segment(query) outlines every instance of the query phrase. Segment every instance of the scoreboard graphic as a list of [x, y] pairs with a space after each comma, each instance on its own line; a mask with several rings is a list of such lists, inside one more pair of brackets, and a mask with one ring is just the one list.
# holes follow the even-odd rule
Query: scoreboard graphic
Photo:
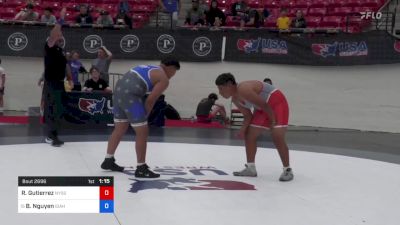
[[114, 213], [114, 182], [113, 177], [44, 177], [20, 176], [18, 179], [18, 213]]

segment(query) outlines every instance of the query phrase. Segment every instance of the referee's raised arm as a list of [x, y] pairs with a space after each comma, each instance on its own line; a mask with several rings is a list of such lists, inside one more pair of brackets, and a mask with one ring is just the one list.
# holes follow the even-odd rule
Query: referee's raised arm
[[50, 48], [54, 46], [58, 40], [59, 40], [63, 37], [62, 30], [62, 26], [65, 20], [64, 20], [66, 13], [66, 8], [63, 8], [60, 13], [60, 17], [58, 21], [58, 24], [57, 22], [52, 30], [51, 30], [49, 39], [48, 39], [47, 43]]

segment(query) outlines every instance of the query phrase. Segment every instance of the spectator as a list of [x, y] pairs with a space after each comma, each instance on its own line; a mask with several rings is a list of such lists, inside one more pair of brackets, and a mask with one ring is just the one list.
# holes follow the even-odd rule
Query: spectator
[[117, 15], [115, 19], [115, 21], [117, 25], [125, 25], [131, 29], [132, 29], [132, 19], [127, 15], [126, 11], [122, 10], [120, 10]]
[[56, 22], [56, 18], [53, 14], [53, 12], [52, 8], [48, 7], [44, 9], [44, 13], [41, 17], [41, 20], [39, 20], [43, 23], [51, 24], [55, 24]]
[[117, 11], [121, 11], [121, 10], [127, 13], [130, 13], [131, 11], [130, 5], [129, 5], [128, 1], [124, 0], [120, 0], [120, 2], [119, 2], [117, 7]]
[[208, 25], [211, 26], [219, 27], [225, 25], [225, 21], [226, 17], [222, 10], [218, 8], [218, 4], [217, 0], [213, 0], [211, 3], [211, 5], [210, 10], [207, 11], [206, 16], [206, 20]]
[[199, 0], [199, 9], [205, 13], [205, 12], [209, 11], [210, 8], [207, 2], [205, 1], [207, 0]]
[[108, 83], [109, 83], [109, 69], [112, 59], [112, 54], [105, 46], [101, 46], [98, 51], [98, 57], [92, 61], [92, 66], [97, 68], [100, 73], [100, 77]]
[[[17, 12], [21, 11], [27, 7], [27, 5], [32, 4], [30, 5], [35, 5], [34, 1], [32, 0], [26, 0], [25, 3], [16, 7], [16, 11], [19, 11]], [[5, 2], [7, 1], [2, 1]]]
[[208, 97], [209, 98], [205, 98], [200, 101], [197, 107], [196, 112], [197, 121], [200, 122], [205, 123], [209, 123], [218, 116], [222, 117], [226, 125], [229, 121], [229, 120], [226, 116], [226, 111], [224, 106], [220, 104], [217, 104], [216, 101], [218, 100], [218, 96], [214, 93], [210, 93]]
[[83, 4], [79, 6], [80, 11], [79, 15], [76, 18], [76, 23], [79, 24], [83, 25], [88, 24], [93, 24], [93, 19], [90, 15], [89, 11], [88, 10], [88, 6], [84, 4]]
[[72, 78], [74, 86], [72, 90], [77, 91], [81, 91], [81, 84], [79, 80], [79, 73], [85, 73], [87, 72], [83, 65], [80, 61], [80, 56], [78, 52], [74, 50], [75, 51], [71, 51], [71, 59], [68, 63], [70, 67], [71, 71]]
[[246, 26], [250, 27], [254, 27], [258, 28], [260, 25], [260, 16], [257, 10], [255, 9], [253, 9], [248, 6], [246, 6], [245, 10], [243, 13], [239, 13], [241, 14], [240, 27], [242, 28]]
[[236, 3], [232, 4], [231, 9], [232, 16], [241, 16], [241, 12], [242, 14], [246, 9], [247, 5], [245, 1], [243, 0], [238, 1], [240, 2], [234, 2]]
[[72, 61], [72, 56], [71, 52], [67, 52], [65, 53], [66, 63], [65, 77], [64, 82], [64, 88], [66, 92], [70, 92], [74, 87], [74, 84], [72, 76], [72, 70], [70, 65], [71, 59]]
[[270, 12], [269, 11], [265, 6], [262, 11], [262, 19], [263, 21], [269, 17], [270, 16]]
[[99, 91], [103, 91], [107, 93], [112, 93], [112, 91], [107, 82], [104, 80], [100, 78], [100, 74], [99, 70], [95, 67], [92, 67], [89, 72], [90, 72], [91, 78], [86, 81], [82, 90], [82, 91], [86, 92]]
[[204, 11], [202, 11], [199, 7], [199, 0], [192, 0], [192, 6], [187, 12], [185, 23], [187, 25], [204, 25], [205, 23], [204, 18], [205, 20], [205, 16]]
[[264, 79], [263, 82], [268, 84], [272, 85], [272, 80], [271, 79], [267, 77], [267, 78]]
[[34, 5], [32, 4], [26, 4], [28, 5], [24, 8], [16, 15], [15, 20], [28, 21], [37, 21], [39, 17], [38, 13], [34, 11]]
[[175, 27], [178, 21], [178, 15], [181, 9], [181, 4], [179, 0], [159, 0], [159, 3], [161, 10], [162, 11], [170, 16], [172, 20], [172, 26]]
[[100, 16], [98, 17], [97, 22], [98, 25], [107, 26], [112, 26], [114, 24], [113, 20], [109, 14], [109, 12], [104, 10], [100, 12]]
[[306, 28], [306, 21], [303, 15], [303, 12], [301, 10], [297, 10], [296, 14], [296, 18], [293, 20], [291, 24], [293, 28]]
[[[0, 68], [0, 112], [1, 114], [4, 110], [4, 99], [3, 99], [5, 87], [5, 72], [3, 68], [1, 66]], [[1, 58], [0, 60], [0, 65], [1, 63]]]
[[280, 30], [288, 30], [290, 26], [291, 22], [290, 18], [287, 15], [287, 9], [281, 9], [280, 17], [277, 20], [277, 28]]

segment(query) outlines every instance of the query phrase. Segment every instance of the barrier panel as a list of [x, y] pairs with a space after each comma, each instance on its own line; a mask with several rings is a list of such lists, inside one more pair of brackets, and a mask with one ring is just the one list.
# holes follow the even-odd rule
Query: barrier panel
[[374, 31], [358, 34], [351, 34], [341, 33], [333, 35], [297, 34], [271, 33], [262, 32], [262, 30], [253, 30], [249, 32], [228, 31], [226, 35], [227, 37], [225, 53], [225, 61], [250, 62], [255, 62], [279, 64], [312, 65], [320, 66], [349, 65], [386, 64], [400, 62], [400, 42], [395, 38], [383, 31]]
[[[226, 36], [225, 55], [224, 61], [253, 62], [281, 64], [314, 65], [322, 66], [343, 65], [358, 65], [400, 63], [400, 42], [385, 31], [374, 31], [357, 34], [338, 33], [328, 34], [325, 30], [323, 34], [299, 32], [293, 33], [286, 33], [274, 32], [264, 29], [252, 29], [244, 31], [238, 31], [230, 29], [222, 29], [214, 32], [208, 29], [199, 29], [195, 30], [189, 29], [166, 30], [158, 29], [139, 29], [135, 30], [119, 29], [81, 28], [64, 27], [63, 31], [65, 39], [64, 44], [66, 51], [76, 50], [80, 53], [82, 58], [95, 58], [98, 47], [105, 45], [113, 54], [115, 59], [123, 59], [158, 60], [167, 56], [174, 56], [183, 61], [206, 62], [221, 60], [223, 37]], [[11, 56], [42, 57], [45, 41], [51, 28], [47, 26], [37, 26], [2, 24], [0, 28], [0, 55]]]

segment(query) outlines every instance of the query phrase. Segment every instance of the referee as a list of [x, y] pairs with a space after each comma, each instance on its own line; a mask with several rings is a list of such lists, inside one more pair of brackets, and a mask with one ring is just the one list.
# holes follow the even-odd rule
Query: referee
[[61, 46], [62, 44], [63, 35], [61, 29], [62, 24], [67, 10], [64, 7], [60, 13], [60, 19], [59, 21], [50, 32], [50, 36], [45, 45], [44, 68], [44, 86], [43, 90], [44, 102], [44, 115], [47, 132], [47, 137], [45, 138], [45, 142], [50, 144], [55, 147], [60, 147], [65, 143], [58, 138], [58, 134], [60, 127], [60, 120], [63, 114], [62, 97], [65, 93], [64, 84], [64, 80], [67, 72], [67, 61]]

